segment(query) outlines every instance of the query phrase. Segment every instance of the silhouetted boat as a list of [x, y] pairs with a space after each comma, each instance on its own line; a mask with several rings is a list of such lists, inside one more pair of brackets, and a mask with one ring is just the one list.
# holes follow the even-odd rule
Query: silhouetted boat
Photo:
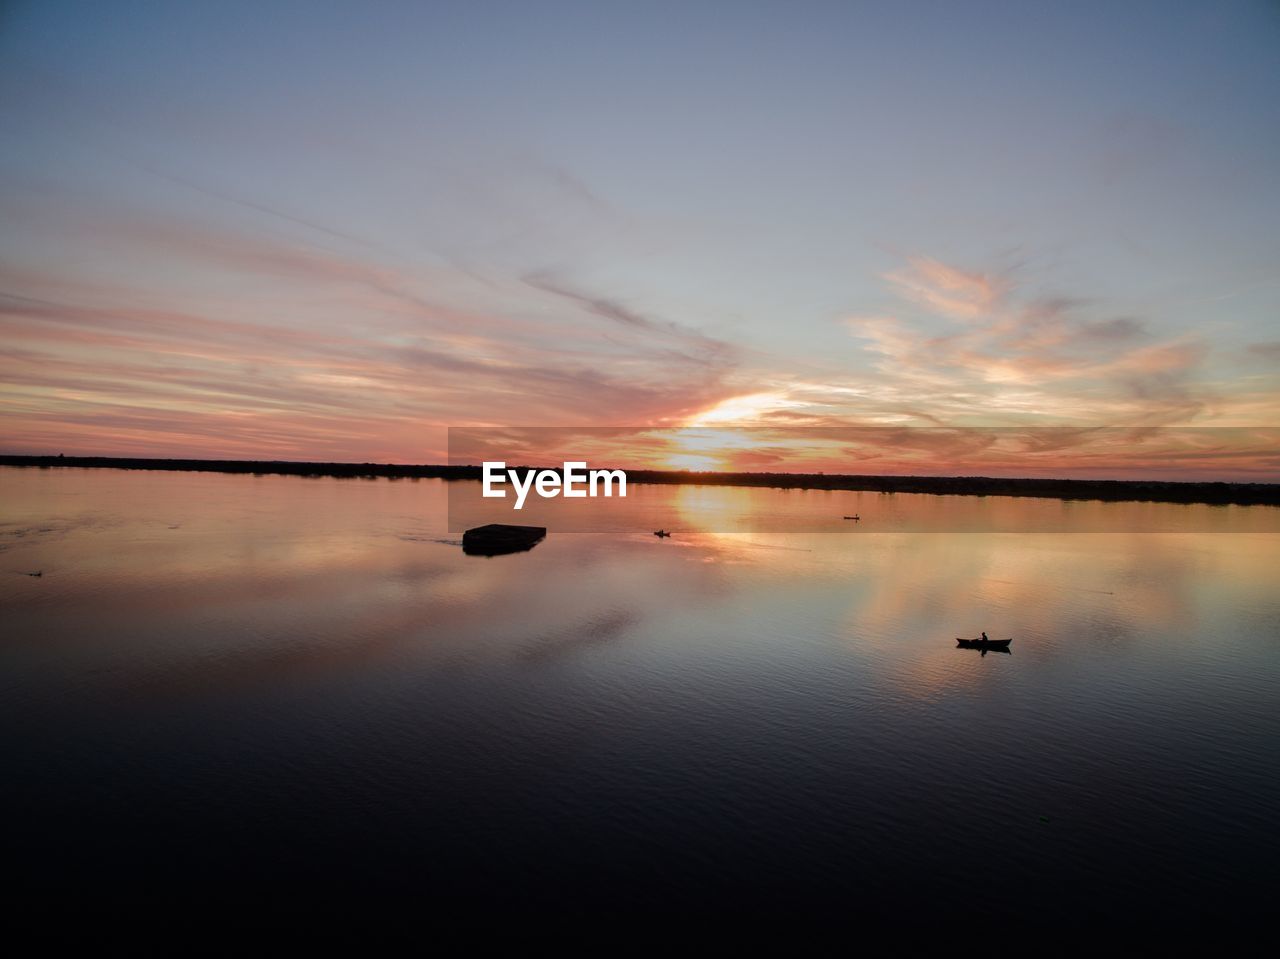
[[978, 638], [972, 639], [957, 638], [958, 648], [997, 649], [1006, 649], [1010, 646], [1012, 639], [995, 640]]
[[654, 531], [654, 535], [660, 538], [665, 538], [671, 535], [670, 531], [659, 529], [661, 530]]
[[464, 554], [492, 556], [529, 550], [546, 536], [546, 527], [523, 526], [500, 524], [490, 524], [465, 531], [462, 542]]
[[860, 521], [860, 515], [852, 515], [854, 516], [845, 515], [843, 518], [846, 520]]

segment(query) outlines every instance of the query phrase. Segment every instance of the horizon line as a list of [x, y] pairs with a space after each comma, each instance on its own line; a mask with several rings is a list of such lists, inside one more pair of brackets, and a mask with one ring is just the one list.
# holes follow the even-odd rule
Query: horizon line
[[[643, 468], [625, 470], [630, 480], [639, 484], [666, 485], [706, 485], [944, 495], [999, 495], [1043, 498], [1142, 501], [1216, 505], [1280, 505], [1280, 483], [1255, 481], [1075, 478], [1061, 477], [1007, 477], [974, 475], [888, 474], [665, 470]], [[59, 454], [0, 454], [0, 466], [27, 468], [70, 467], [272, 475], [295, 475], [308, 477], [466, 480], [482, 478], [482, 466], [471, 464], [418, 464], [326, 461], [211, 459], [194, 458], [87, 456]], [[521, 465], [510, 468], [518, 470], [555, 470], [559, 468]]]

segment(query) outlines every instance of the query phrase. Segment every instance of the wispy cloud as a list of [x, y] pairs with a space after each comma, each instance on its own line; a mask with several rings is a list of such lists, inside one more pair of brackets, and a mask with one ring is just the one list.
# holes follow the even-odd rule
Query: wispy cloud
[[977, 319], [989, 315], [998, 307], [1007, 291], [1007, 282], [992, 274], [968, 272], [926, 257], [910, 257], [906, 269], [886, 274], [886, 278], [905, 297], [941, 315], [961, 319]]
[[[1276, 418], [1276, 393], [1266, 377], [1227, 389], [1206, 375], [1210, 348], [1200, 335], [1157, 335], [1158, 320], [1116, 311], [1090, 296], [1039, 295], [1011, 271], [963, 269], [923, 256], [883, 276], [889, 298], [874, 312], [846, 317], [849, 354], [798, 355], [709, 335], [692, 316], [665, 317], [641, 295], [591, 287], [569, 267], [486, 275], [484, 283], [449, 266], [407, 264], [319, 229], [303, 238], [141, 215], [83, 221], [83, 231], [135, 252], [158, 276], [155, 283], [12, 265], [0, 270], [0, 395], [6, 450], [400, 460], [443, 459], [446, 425], [556, 424], [587, 427], [751, 424], [791, 432], [732, 454], [738, 468], [790, 468], [795, 429], [877, 425], [883, 450], [861, 442], [841, 453], [868, 468], [906, 469], [978, 456], [989, 441], [979, 432], [924, 434], [909, 427], [1065, 423], [1083, 427], [1050, 449], [1088, 458], [1094, 425], [1187, 423], [1206, 415], [1249, 422]], [[1275, 343], [1250, 347], [1255, 369], [1275, 358]]]
[[[1029, 431], [1019, 455], [1033, 454], [1062, 472], [1093, 469], [1098, 476], [1126, 455], [1114, 432], [1103, 436], [1098, 429], [1120, 425], [1141, 429], [1183, 424], [1267, 425], [1280, 419], [1280, 389], [1265, 381], [1224, 383], [1212, 374], [1212, 347], [1202, 334], [1180, 332], [1161, 336], [1159, 319], [1108, 311], [1105, 301], [1086, 295], [1044, 295], [1019, 282], [1018, 274], [962, 270], [930, 258], [916, 257], [884, 278], [898, 304], [844, 318], [845, 327], [862, 349], [864, 363], [842, 371], [832, 362], [802, 377], [777, 369], [749, 379], [751, 386], [686, 420], [691, 425], [731, 425], [782, 429], [771, 457], [790, 442], [790, 468], [797, 468], [795, 430], [871, 426], [891, 428], [872, 432], [844, 451], [844, 468], [933, 470], [971, 461], [996, 439], [975, 426], [1026, 426]], [[1237, 450], [1229, 450], [1217, 462], [1247, 473]], [[1270, 344], [1255, 344], [1250, 353], [1261, 360], [1275, 355]], [[984, 461], [1017, 471], [1017, 459]], [[1125, 433], [1124, 443], [1137, 444], [1138, 433]], [[1001, 435], [999, 449], [1008, 451], [1008, 433]], [[1041, 434], [1045, 426], [1073, 427]], [[1256, 449], [1249, 451], [1250, 463], [1260, 463]], [[737, 464], [746, 469], [748, 460], [735, 453]], [[825, 467], [839, 468], [839, 457]]]
[[1098, 315], [1099, 305], [1081, 297], [1025, 297], [1011, 279], [963, 271], [927, 258], [912, 258], [908, 270], [887, 276], [891, 286], [906, 303], [927, 307], [930, 315], [963, 324], [939, 335], [902, 315], [853, 316], [845, 321], [850, 331], [875, 357], [874, 366], [890, 383], [955, 391], [970, 390], [982, 397], [981, 412], [999, 418], [1010, 387], [1021, 391], [1014, 406], [1002, 412], [1052, 421], [1083, 418], [1097, 422], [1171, 423], [1192, 421], [1215, 397], [1198, 377], [1209, 347], [1192, 335], [1157, 341], [1142, 317]]
[[167, 220], [133, 219], [101, 227], [113, 237], [178, 272], [232, 274], [246, 288], [267, 291], [254, 297], [192, 297], [179, 307], [163, 282], [155, 288], [88, 282], [11, 266], [0, 273], [1, 364], [5, 449], [224, 455], [291, 455], [328, 458], [432, 459], [443, 455], [443, 427], [463, 423], [662, 423], [718, 403], [733, 391], [723, 383], [732, 371], [735, 353], [727, 344], [663, 319], [630, 315], [607, 296], [586, 297], [556, 286], [559, 309], [530, 313], [519, 291], [529, 285], [515, 277], [481, 304], [440, 276], [279, 238], [235, 233]]
[[737, 353], [729, 344], [672, 322], [655, 320], [611, 298], [581, 292], [549, 272], [525, 275], [523, 282], [532, 288], [564, 300], [592, 315], [629, 329], [656, 335], [679, 348], [667, 350], [666, 356], [700, 364], [723, 364]]

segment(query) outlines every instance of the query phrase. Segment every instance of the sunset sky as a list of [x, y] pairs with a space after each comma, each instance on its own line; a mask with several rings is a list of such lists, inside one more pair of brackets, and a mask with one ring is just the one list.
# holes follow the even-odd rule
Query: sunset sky
[[[1280, 6], [1266, 2], [1164, 3], [74, 3], [46, 0], [0, 7], [0, 452], [443, 462], [447, 426], [1280, 426]], [[1280, 478], [1280, 460], [1264, 455], [1222, 466], [1222, 477]], [[1062, 451], [1061, 472], [1070, 475], [1076, 446]]]

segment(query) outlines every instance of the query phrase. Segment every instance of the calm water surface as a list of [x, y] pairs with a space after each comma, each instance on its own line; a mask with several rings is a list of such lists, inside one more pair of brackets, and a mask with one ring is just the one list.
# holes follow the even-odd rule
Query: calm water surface
[[[466, 557], [448, 528], [444, 483], [0, 468], [0, 598], [6, 869], [32, 891], [178, 896], [230, 889], [277, 895], [408, 896], [447, 906], [584, 912], [668, 907], [704, 914], [769, 910], [942, 919], [978, 908], [1043, 922], [1257, 917], [1271, 904], [1280, 833], [1275, 816], [1280, 749], [1280, 546], [1273, 509], [1213, 514], [1209, 507], [1160, 507], [1160, 532], [879, 532], [874, 494], [648, 488], [634, 530], [553, 534], [528, 554]], [[839, 532], [649, 535], [665, 496], [673, 516], [694, 498], [710, 511], [862, 513], [860, 528]], [[1087, 528], [1145, 529], [1152, 506], [1091, 503]], [[1012, 656], [955, 649], [954, 636], [1014, 637]], [[898, 528], [913, 511], [936, 516], [937, 497], [896, 497]], [[985, 504], [1013, 528], [1026, 503], [989, 497]]]

